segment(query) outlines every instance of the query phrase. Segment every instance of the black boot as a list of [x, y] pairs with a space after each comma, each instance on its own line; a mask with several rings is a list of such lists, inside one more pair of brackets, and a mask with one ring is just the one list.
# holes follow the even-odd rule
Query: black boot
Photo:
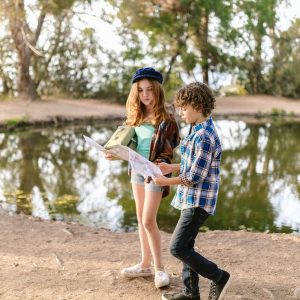
[[229, 285], [231, 280], [231, 277], [229, 273], [225, 271], [222, 271], [223, 273], [221, 278], [217, 283], [213, 282], [211, 284], [208, 300], [219, 300], [223, 299], [224, 296], [227, 288], [228, 288]]

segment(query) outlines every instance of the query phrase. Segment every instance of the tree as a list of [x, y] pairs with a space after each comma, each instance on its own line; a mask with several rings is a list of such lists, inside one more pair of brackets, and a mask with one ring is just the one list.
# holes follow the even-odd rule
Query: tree
[[264, 43], [274, 32], [277, 20], [276, 9], [283, 0], [251, 0], [249, 1], [237, 0], [237, 18], [240, 18], [238, 33], [238, 49], [245, 49], [241, 55], [237, 55], [236, 62], [239, 69], [242, 80], [246, 83], [246, 87], [249, 92], [255, 94], [265, 92], [264, 84], [264, 76], [263, 71], [267, 66], [267, 62], [263, 59], [264, 51], [263, 52]]
[[71, 19], [75, 16], [73, 12], [67, 12], [55, 18], [54, 34], [50, 37], [49, 42], [48, 50], [43, 57], [34, 57], [32, 65], [34, 72], [34, 78], [38, 92], [44, 95], [72, 95], [72, 97], [89, 97], [94, 92], [95, 78], [99, 71], [98, 67], [102, 64], [101, 60], [98, 64], [101, 48], [94, 36], [94, 30], [90, 28], [75, 29]]
[[272, 60], [272, 66], [265, 77], [265, 85], [266, 93], [279, 96], [283, 96], [295, 98], [300, 98], [300, 80], [299, 76], [300, 54], [300, 19], [296, 19], [292, 24], [288, 30], [279, 33], [278, 36], [274, 37], [273, 47], [274, 51], [274, 56]]
[[[44, 0], [37, 0], [37, 2], [26, 9], [24, 4], [24, 0], [3, 0], [1, 10], [4, 14], [3, 18], [7, 21], [7, 26], [14, 45], [18, 60], [17, 77], [17, 90], [19, 98], [26, 100], [35, 100], [39, 98], [37, 91], [37, 88], [39, 84], [39, 77], [35, 82], [34, 73], [33, 60], [36, 60], [36, 55], [41, 57], [46, 53], [44, 53], [38, 49], [38, 42], [42, 33], [46, 18], [52, 16], [59, 21], [59, 16], [63, 15], [72, 8], [75, 2], [89, 2], [85, 0], [67, 0], [63, 1], [55, 0], [50, 1]], [[34, 29], [31, 28], [28, 22], [27, 9], [33, 9], [38, 14], [37, 23]], [[51, 54], [48, 58], [48, 64], [51, 62]], [[59, 35], [60, 31], [55, 33]]]
[[[173, 0], [166, 1], [158, 0], [153, 1], [109, 0], [112, 5], [117, 8], [117, 16], [121, 21], [124, 29], [143, 33], [148, 39], [150, 48], [147, 52], [147, 56], [156, 58], [158, 63], [162, 65], [165, 72], [165, 85], [168, 81], [172, 70], [192, 73], [195, 68], [200, 65], [202, 72], [204, 82], [209, 82], [209, 72], [215, 70], [225, 59], [223, 52], [219, 46], [221, 37], [229, 36], [229, 22], [231, 18], [232, 7], [230, 2], [220, 1], [189, 0], [185, 1]], [[212, 33], [209, 27], [211, 24], [212, 20], [219, 20], [216, 32]]]
[[26, 20], [24, 4], [24, 0], [12, 0], [14, 1], [5, 0], [4, 5], [5, 11], [8, 18], [9, 23], [9, 27], [11, 34], [15, 47], [17, 54], [19, 63], [18, 68], [18, 77], [17, 88], [20, 98], [34, 100], [38, 98], [38, 96], [31, 77], [30, 70], [30, 64], [32, 53], [39, 37], [43, 24], [46, 15], [44, 11], [42, 10], [38, 19], [38, 23], [35, 31], [31, 30]]

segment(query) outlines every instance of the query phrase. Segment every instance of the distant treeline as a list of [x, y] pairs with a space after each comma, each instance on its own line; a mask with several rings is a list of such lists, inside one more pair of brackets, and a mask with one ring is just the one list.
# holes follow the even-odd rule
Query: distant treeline
[[[16, 97], [33, 100], [45, 96], [65, 96], [81, 98], [103, 98], [119, 102], [124, 102], [130, 86], [131, 75], [136, 68], [148, 65], [154, 66], [164, 74], [164, 85], [169, 96], [188, 79], [200, 79], [214, 87], [220, 87], [217, 81], [229, 75], [236, 89], [231, 90], [232, 93], [266, 94], [296, 98], [300, 98], [300, 78], [299, 74], [300, 56], [300, 19], [294, 19], [287, 30], [280, 30], [279, 17], [283, 6], [288, 4], [288, 0], [152, 0], [63, 0], [36, 0], [26, 5], [23, 0], [2, 0], [0, 6], [0, 97]], [[119, 49], [112, 50], [98, 38], [97, 33], [101, 28], [94, 28], [86, 21], [90, 13], [90, 18], [98, 18], [115, 26], [120, 42]]]

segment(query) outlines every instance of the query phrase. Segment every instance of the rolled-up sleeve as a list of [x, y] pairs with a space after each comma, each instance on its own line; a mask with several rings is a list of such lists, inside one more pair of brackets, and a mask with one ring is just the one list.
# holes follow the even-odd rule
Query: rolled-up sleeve
[[212, 152], [213, 154], [212, 144], [211, 140], [207, 137], [201, 139], [194, 139], [192, 144], [190, 145], [190, 149], [193, 149], [193, 153], [190, 153], [189, 157], [185, 157], [185, 168], [180, 173], [179, 177], [182, 185], [188, 186], [192, 186], [199, 183], [205, 179], [206, 179], [209, 171], [212, 159]]

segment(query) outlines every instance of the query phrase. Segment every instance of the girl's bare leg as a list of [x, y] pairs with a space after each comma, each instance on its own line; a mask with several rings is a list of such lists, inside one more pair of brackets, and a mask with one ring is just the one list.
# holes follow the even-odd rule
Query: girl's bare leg
[[145, 201], [144, 200], [145, 196], [145, 192], [144, 185], [136, 184], [132, 184], [132, 188], [136, 206], [136, 212], [138, 223], [141, 252], [142, 256], [141, 265], [144, 268], [150, 267], [151, 263], [151, 252], [148, 239], [147, 234], [142, 221], [143, 219], [143, 214]]
[[156, 219], [162, 196], [162, 192], [157, 192], [145, 191], [145, 197], [143, 211], [142, 219], [143, 227], [144, 228], [148, 238], [148, 243], [150, 247], [153, 258], [154, 266], [156, 271], [164, 269], [162, 261], [161, 242], [161, 237], [159, 229], [157, 223]]

